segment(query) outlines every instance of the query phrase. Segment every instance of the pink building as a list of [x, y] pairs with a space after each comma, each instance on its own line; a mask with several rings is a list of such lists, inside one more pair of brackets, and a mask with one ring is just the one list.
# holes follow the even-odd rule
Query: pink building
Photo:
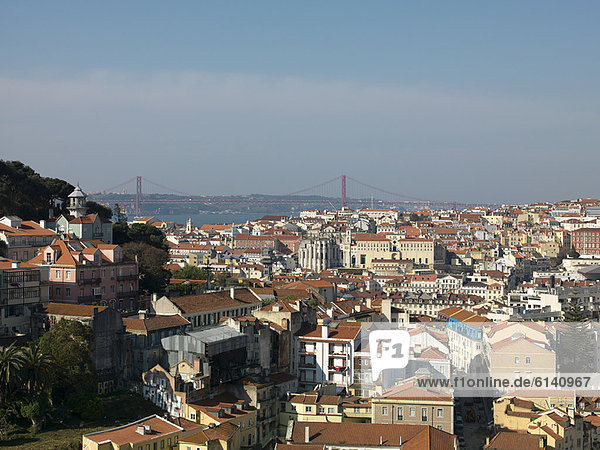
[[120, 310], [133, 310], [138, 308], [137, 301], [139, 297], [139, 274], [137, 261], [126, 259], [120, 246], [111, 244], [105, 244], [101, 241], [61, 240], [57, 239], [48, 246], [41, 248], [38, 255], [28, 262], [49, 267], [50, 300], [63, 302], [98, 305], [107, 305], [115, 307]]

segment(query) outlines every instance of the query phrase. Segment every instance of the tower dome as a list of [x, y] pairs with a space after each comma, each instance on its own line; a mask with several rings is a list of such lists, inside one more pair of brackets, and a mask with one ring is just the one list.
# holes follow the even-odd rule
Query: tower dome
[[87, 201], [87, 197], [78, 184], [72, 193], [68, 196], [69, 204], [67, 208], [74, 217], [81, 217], [86, 215], [87, 211], [86, 205]]

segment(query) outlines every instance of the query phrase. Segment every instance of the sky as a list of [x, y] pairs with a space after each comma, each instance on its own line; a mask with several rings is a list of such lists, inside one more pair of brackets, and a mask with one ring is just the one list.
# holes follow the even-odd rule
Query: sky
[[[24, 161], [41, 174], [78, 182], [87, 192], [107, 189], [138, 175], [181, 191], [196, 194], [290, 193], [344, 174], [370, 185], [420, 198], [462, 202], [529, 202], [600, 196], [597, 179], [600, 162], [600, 52], [600, 3], [589, 1], [471, 1], [224, 1], [101, 1], [2, 1], [0, 8], [0, 159]], [[147, 184], [144, 191], [157, 191]]]

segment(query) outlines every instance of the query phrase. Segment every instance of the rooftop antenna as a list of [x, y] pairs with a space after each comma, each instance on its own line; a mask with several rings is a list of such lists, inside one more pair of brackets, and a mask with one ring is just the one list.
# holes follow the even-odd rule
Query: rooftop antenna
[[375, 208], [374, 207], [373, 203], [374, 199], [373, 197], [373, 193], [371, 193], [371, 209]]

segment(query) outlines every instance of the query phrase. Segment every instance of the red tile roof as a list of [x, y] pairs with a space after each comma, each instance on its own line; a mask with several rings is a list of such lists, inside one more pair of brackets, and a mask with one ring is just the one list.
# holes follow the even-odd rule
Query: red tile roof
[[427, 425], [382, 424], [362, 423], [353, 423], [347, 422], [334, 423], [295, 422], [291, 439], [296, 444], [305, 442], [305, 428], [309, 429], [310, 445], [320, 444], [356, 446], [387, 446], [398, 447], [402, 444], [402, 450], [420, 450], [424, 449], [437, 450], [445, 450], [455, 448], [456, 436]]
[[[104, 431], [83, 435], [87, 438], [97, 443], [100, 443], [109, 441], [121, 446], [128, 444], [133, 444], [161, 436], [167, 436], [172, 433], [175, 433], [182, 430], [182, 428], [156, 415], [154, 415], [129, 424], [124, 426]], [[141, 434], [136, 431], [138, 425], [143, 424], [151, 427], [151, 434]]]

